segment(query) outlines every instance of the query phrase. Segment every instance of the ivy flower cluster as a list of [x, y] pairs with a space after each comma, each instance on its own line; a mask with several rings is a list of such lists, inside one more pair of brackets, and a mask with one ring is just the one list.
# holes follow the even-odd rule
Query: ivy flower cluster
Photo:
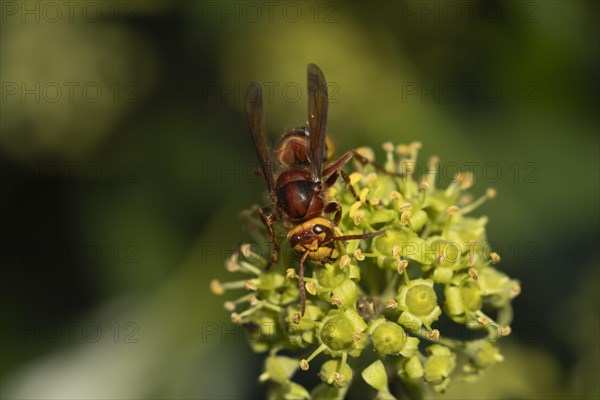
[[[239, 278], [226, 282], [212, 280], [211, 289], [217, 296], [240, 291], [240, 297], [224, 302], [233, 322], [246, 327], [248, 341], [254, 351], [268, 353], [259, 381], [269, 382], [269, 396], [274, 399], [344, 398], [357, 379], [363, 379], [373, 390], [373, 396], [381, 399], [394, 398], [409, 390], [444, 392], [453, 379], [475, 380], [485, 370], [503, 359], [498, 346], [499, 339], [510, 334], [511, 302], [520, 292], [520, 284], [496, 268], [501, 256], [491, 250], [486, 240], [486, 218], [469, 216], [475, 209], [497, 193], [491, 188], [477, 200], [467, 191], [473, 184], [473, 174], [459, 173], [446, 188], [438, 188], [439, 158], [428, 159], [426, 170], [418, 176], [415, 172], [420, 143], [396, 146], [386, 142], [384, 169], [397, 175], [383, 173], [372, 166], [356, 163], [349, 179], [358, 194], [358, 202], [342, 181], [330, 189], [327, 196], [342, 205], [343, 213], [339, 228], [346, 236], [384, 229], [383, 234], [367, 240], [353, 240], [339, 244], [340, 258], [331, 264], [309, 263], [306, 278], [307, 303], [305, 316], [301, 317], [296, 267], [299, 257], [290, 249], [282, 226], [278, 227], [282, 252], [278, 262], [266, 270], [269, 242], [264, 228], [251, 210], [244, 213], [257, 243], [243, 245], [226, 263], [226, 269]], [[322, 383], [313, 388], [307, 388], [296, 382], [309, 373], [317, 373]], [[360, 148], [359, 152], [370, 160], [374, 158], [372, 149]]]

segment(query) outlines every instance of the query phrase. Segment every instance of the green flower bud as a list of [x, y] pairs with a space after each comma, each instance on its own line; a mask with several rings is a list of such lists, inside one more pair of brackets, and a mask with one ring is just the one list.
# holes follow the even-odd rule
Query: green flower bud
[[428, 194], [428, 209], [431, 221], [440, 221], [439, 215], [445, 213], [450, 206], [455, 205], [456, 197], [448, 197], [444, 191], [437, 191], [432, 193]]
[[349, 349], [353, 343], [353, 328], [350, 321], [342, 315], [338, 315], [328, 320], [324, 324], [320, 334], [320, 340], [332, 350], [342, 350]]
[[482, 243], [486, 242], [485, 231], [485, 226], [489, 218], [483, 217], [477, 219], [470, 217], [466, 217], [460, 214], [458, 214], [453, 216], [453, 221], [448, 230], [446, 238], [449, 242], [456, 243], [461, 243], [477, 242]]
[[513, 297], [517, 295], [520, 290], [519, 282], [511, 279], [505, 274], [492, 268], [485, 268], [479, 272], [478, 283], [483, 296], [496, 308], [500, 308], [509, 303]]
[[322, 300], [329, 301], [333, 290], [337, 288], [349, 279], [360, 279], [360, 268], [351, 263], [351, 264], [344, 268], [343, 269], [336, 265], [331, 264], [327, 264], [314, 270], [313, 275], [315, 286], [317, 293]]
[[243, 326], [246, 330], [246, 337], [248, 337], [252, 348], [255, 352], [266, 352], [274, 342], [280, 342], [284, 339], [275, 315], [272, 312], [259, 310], [251, 316], [253, 317]]
[[257, 290], [260, 298], [265, 299], [276, 304], [286, 304], [297, 299], [298, 295], [296, 286], [291, 281], [287, 281], [283, 275], [273, 272], [272, 272], [262, 274], [259, 278], [258, 286]]
[[425, 363], [424, 368], [424, 377], [427, 382], [436, 383], [436, 384], [440, 383], [448, 377], [454, 369], [456, 365], [456, 355], [451, 350], [446, 347], [437, 344], [428, 347], [427, 351], [431, 354]]
[[377, 351], [383, 354], [394, 355], [400, 354], [406, 357], [409, 357], [413, 355], [417, 349], [419, 341], [417, 338], [414, 338], [407, 335], [402, 327], [395, 323], [390, 321], [381, 321], [381, 323], [375, 325], [371, 338], [373, 345]]
[[313, 272], [313, 277], [318, 285], [319, 286], [325, 289], [330, 290], [338, 285], [348, 278], [347, 273], [349, 272], [345, 269], [341, 269], [334, 266], [330, 264], [331, 265], [326, 265], [321, 268], [316, 268]]
[[[462, 300], [461, 292], [459, 287], [450, 285], [447, 285], [444, 291], [445, 297], [445, 309], [448, 315], [453, 318], [461, 318], [464, 316], [465, 310]], [[464, 320], [460, 320], [459, 322], [464, 322]]]
[[300, 308], [293, 306], [288, 307], [285, 319], [286, 323], [286, 330], [285, 334], [288, 342], [293, 346], [306, 347], [308, 344], [312, 344], [317, 342], [315, 335], [315, 327], [313, 322], [321, 319], [324, 314], [324, 310], [316, 305], [307, 304], [305, 316], [299, 319], [298, 323], [293, 322], [295, 316], [300, 316]]
[[268, 292], [273, 291], [281, 286], [285, 282], [285, 277], [279, 274], [272, 272], [260, 274], [258, 286], [260, 291]]
[[399, 371], [399, 376], [404, 377], [411, 379], [417, 379], [423, 377], [424, 373], [424, 370], [421, 362], [417, 356], [413, 356], [402, 361], [401, 365], [401, 369]]
[[435, 392], [440, 393], [444, 393], [447, 389], [448, 388], [451, 381], [451, 380], [449, 377], [437, 384], [434, 384], [432, 385]]
[[339, 387], [322, 383], [317, 386], [313, 389], [311, 394], [313, 400], [343, 400], [347, 391], [348, 387], [339, 388]]
[[388, 176], [378, 175], [377, 179], [370, 186], [370, 197], [380, 199], [387, 199], [392, 191], [396, 191], [397, 187], [393, 179]]
[[374, 331], [371, 338], [374, 346], [377, 351], [383, 354], [398, 354], [402, 349], [406, 343], [407, 337], [403, 329], [398, 324], [388, 321], [386, 321], [379, 325]]
[[462, 262], [462, 252], [468, 248], [463, 248], [456, 242], [452, 242], [442, 239], [438, 236], [432, 236], [427, 241], [427, 251], [428, 260], [437, 268], [445, 268], [450, 269], [461, 266]]
[[351, 368], [345, 363], [340, 366], [340, 360], [330, 360], [323, 364], [320, 371], [319, 375], [321, 379], [324, 383], [338, 387], [345, 387], [349, 386], [352, 380], [353, 376], [353, 372]]
[[265, 373], [261, 374], [260, 380], [263, 381], [268, 379], [281, 384], [288, 384], [289, 379], [298, 368], [298, 360], [287, 357], [279, 356], [268, 356], [265, 362]]
[[400, 353], [403, 357], [412, 357], [418, 351], [419, 339], [409, 336], [408, 336], [405, 344]]
[[398, 400], [388, 391], [379, 391], [376, 396], [375, 399], [376, 400]]
[[381, 360], [378, 360], [373, 363], [363, 370], [361, 374], [366, 383], [375, 389], [381, 392], [388, 392], [388, 385], [387, 374], [384, 366]]
[[336, 310], [331, 310], [322, 322], [318, 337], [319, 341], [327, 347], [326, 351], [335, 357], [340, 356], [345, 352], [351, 355], [358, 355], [364, 347], [366, 343], [366, 336], [361, 333], [368, 327], [355, 309], [349, 309], [343, 312]]
[[384, 208], [377, 208], [372, 214], [368, 220], [370, 224], [390, 223], [398, 220], [399, 216], [396, 211]]
[[441, 310], [437, 303], [437, 296], [433, 288], [433, 280], [417, 279], [406, 285], [401, 286], [397, 297], [398, 307], [402, 312], [398, 321], [402, 325], [410, 329], [416, 330], [424, 323], [428, 328], [441, 314]]
[[282, 400], [280, 399], [289, 400], [307, 400], [311, 398], [309, 392], [302, 386], [291, 381], [288, 385], [277, 385], [271, 386], [271, 389], [268, 394], [268, 399], [271, 400]]
[[385, 269], [393, 270], [395, 269], [397, 265], [399, 260], [391, 256], [387, 256], [379, 255], [376, 260], [378, 268]]
[[433, 272], [432, 279], [435, 283], [444, 284], [449, 283], [452, 279], [454, 273], [453, 269], [444, 267], [436, 267]]
[[473, 281], [466, 281], [462, 286], [460, 291], [463, 304], [466, 311], [474, 312], [481, 309], [482, 305], [481, 295], [481, 291], [477, 282]]
[[382, 354], [399, 354], [408, 357], [412, 356], [416, 350], [419, 344], [419, 339], [408, 336], [404, 331], [401, 326], [393, 322], [382, 319], [374, 321], [370, 330], [372, 330], [371, 339], [376, 350]]
[[358, 292], [356, 283], [348, 278], [340, 284], [331, 291], [331, 299], [339, 300], [340, 304], [335, 304], [340, 307], [345, 308], [355, 308], [358, 296]]
[[409, 219], [410, 219], [410, 225], [413, 231], [416, 232], [420, 232], [426, 223], [428, 222], [429, 218], [426, 212], [422, 210], [417, 210], [419, 211], [414, 212]]
[[425, 246], [425, 241], [419, 237], [416, 233], [406, 228], [387, 229], [384, 234], [373, 239], [372, 245], [373, 251], [385, 256], [389, 256], [393, 254], [393, 250], [394, 246], [400, 246], [402, 256], [419, 262], [423, 264], [427, 264], [424, 250]]
[[447, 285], [444, 291], [446, 301], [444, 306], [447, 313], [455, 322], [464, 323], [475, 318], [475, 312], [481, 309], [482, 305], [481, 292], [478, 282], [466, 277], [466, 274], [460, 274], [461, 278], [457, 279], [460, 286]]
[[433, 288], [427, 285], [415, 285], [409, 289], [406, 295], [406, 305], [408, 310], [412, 313], [418, 316], [424, 316], [429, 314], [437, 305], [437, 297]]
[[486, 340], [479, 340], [474, 342], [468, 343], [467, 347], [467, 351], [472, 355], [472, 360], [471, 360], [475, 367], [482, 369], [483, 368], [487, 368], [495, 364], [504, 360], [504, 357], [500, 354], [498, 346]]

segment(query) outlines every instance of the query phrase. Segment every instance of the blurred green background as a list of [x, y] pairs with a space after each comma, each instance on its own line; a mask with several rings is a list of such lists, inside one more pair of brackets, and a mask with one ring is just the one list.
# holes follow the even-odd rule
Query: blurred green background
[[380, 2], [217, 2], [209, 1], [65, 2], [3, 1], [1, 6], [1, 237], [0, 396], [6, 398], [257, 398], [266, 390], [257, 381], [263, 357], [250, 352], [243, 331], [231, 324], [222, 302], [208, 291], [209, 280], [227, 276], [222, 264], [240, 242], [249, 241], [238, 212], [261, 201], [265, 186], [253, 173], [256, 163], [242, 110], [243, 88], [252, 80], [263, 82], [269, 88], [265, 103], [268, 130], [273, 138], [306, 119], [305, 74], [309, 61], [321, 66], [331, 86], [328, 132], [339, 152], [359, 146], [372, 146], [382, 158], [381, 143], [422, 141], [421, 161], [437, 154], [449, 179], [459, 166], [475, 168], [475, 197], [491, 185], [499, 195], [476, 212], [489, 215], [488, 236], [502, 256], [501, 269], [522, 282], [523, 293], [515, 301], [514, 333], [501, 343], [506, 359], [474, 385], [454, 383], [445, 398], [597, 398], [599, 394], [599, 151], [599, 1], [450, 2], [432, 1]]

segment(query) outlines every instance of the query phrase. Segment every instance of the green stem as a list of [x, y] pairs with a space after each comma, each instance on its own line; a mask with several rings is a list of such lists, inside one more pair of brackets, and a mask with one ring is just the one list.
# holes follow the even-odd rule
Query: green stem
[[376, 266], [372, 265], [369, 266], [369, 267], [365, 269], [363, 275], [365, 278], [367, 288], [367, 292], [371, 295], [375, 295], [379, 292], [378, 288], [379, 286], [377, 282], [377, 278], [373, 272], [376, 268]]
[[427, 239], [429, 236], [431, 232], [433, 225], [434, 224], [430, 221], [429, 220], [426, 224], [425, 228], [422, 232], [420, 236], [423, 239]]
[[426, 329], [422, 328], [421, 327], [421, 331], [425, 331], [426, 333], [419, 332], [415, 331], [410, 332], [415, 335], [424, 340], [435, 343], [443, 344], [443, 345], [456, 351], [464, 352], [464, 342], [456, 343], [456, 341], [443, 337], [440, 335], [438, 339], [434, 340], [430, 338]]
[[511, 304], [506, 304], [505, 306], [499, 309], [497, 319], [498, 317], [498, 323], [502, 326], [506, 326], [510, 325], [511, 322], [512, 324], [513, 316], [513, 309]]

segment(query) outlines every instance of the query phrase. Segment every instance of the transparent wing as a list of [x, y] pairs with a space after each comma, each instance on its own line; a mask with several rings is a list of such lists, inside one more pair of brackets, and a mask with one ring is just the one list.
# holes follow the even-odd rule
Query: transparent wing
[[309, 64], [307, 70], [308, 94], [308, 128], [310, 139], [311, 177], [314, 182], [322, 182], [322, 166], [325, 148], [326, 121], [327, 117], [328, 102], [327, 85], [324, 75], [320, 68], [314, 64]]
[[264, 123], [263, 111], [262, 90], [260, 84], [254, 82], [248, 86], [246, 93], [246, 103], [245, 108], [248, 125], [250, 132], [258, 158], [261, 164], [262, 172], [268, 188], [269, 193], [273, 193], [274, 187], [274, 180], [272, 166], [270, 158], [270, 150], [267, 144]]

